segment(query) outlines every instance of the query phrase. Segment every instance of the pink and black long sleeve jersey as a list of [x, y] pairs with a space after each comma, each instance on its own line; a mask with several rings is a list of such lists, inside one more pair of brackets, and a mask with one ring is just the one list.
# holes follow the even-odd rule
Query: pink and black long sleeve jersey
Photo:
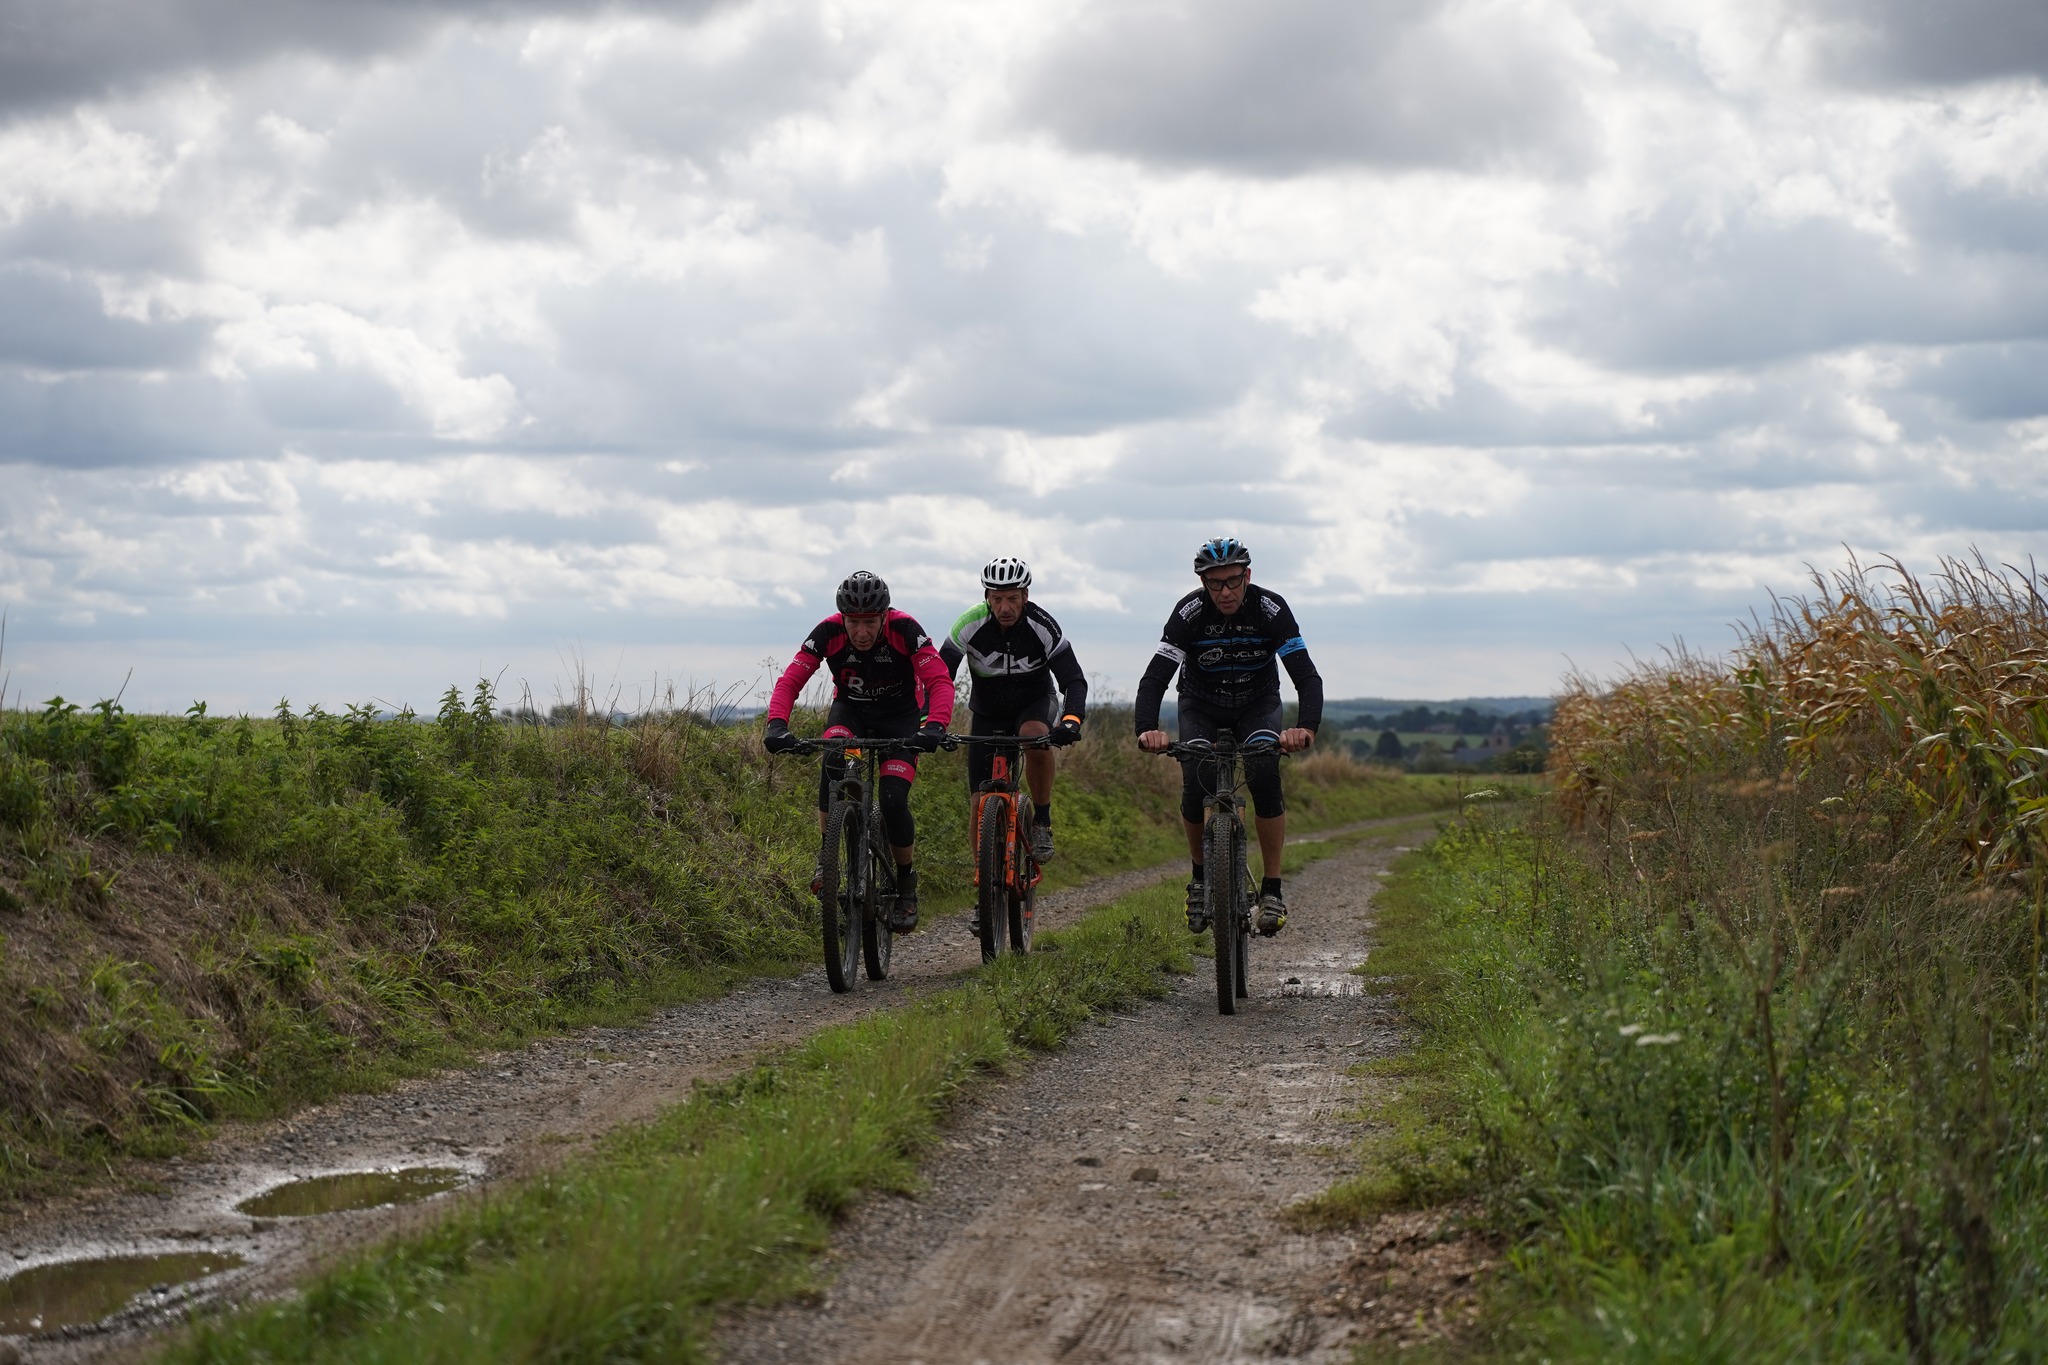
[[769, 719], [787, 720], [802, 689], [821, 666], [829, 668], [834, 683], [836, 699], [881, 711], [907, 709], [923, 705], [929, 720], [944, 725], [951, 720], [956, 688], [931, 638], [911, 615], [890, 609], [873, 649], [854, 651], [842, 615], [836, 613], [817, 624], [774, 686], [767, 712]]

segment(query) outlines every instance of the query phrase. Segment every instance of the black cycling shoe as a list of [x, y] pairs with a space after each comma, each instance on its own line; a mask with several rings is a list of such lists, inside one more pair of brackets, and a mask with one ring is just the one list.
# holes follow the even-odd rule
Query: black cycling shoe
[[1049, 863], [1054, 857], [1053, 833], [1050, 825], [1034, 823], [1031, 830], [1030, 845], [1032, 859], [1041, 866]]
[[1207, 929], [1209, 923], [1206, 906], [1205, 882], [1191, 880], [1186, 887], [1186, 914], [1189, 933], [1199, 934]]
[[890, 918], [890, 928], [895, 933], [903, 934], [915, 931], [919, 924], [918, 897], [914, 873], [899, 874], [898, 892]]
[[1287, 913], [1281, 894], [1277, 892], [1270, 892], [1259, 896], [1256, 929], [1262, 936], [1271, 937], [1284, 928], [1287, 922]]

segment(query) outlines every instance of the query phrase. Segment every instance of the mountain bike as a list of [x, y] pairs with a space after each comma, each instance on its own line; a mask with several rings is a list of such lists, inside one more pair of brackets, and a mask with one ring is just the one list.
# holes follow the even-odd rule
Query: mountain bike
[[1035, 889], [1043, 874], [1031, 851], [1029, 839], [1033, 816], [1031, 799], [1014, 778], [1011, 766], [1013, 751], [1053, 747], [1050, 736], [954, 736], [953, 744], [993, 744], [992, 775], [975, 793], [971, 825], [971, 842], [976, 854], [977, 928], [984, 963], [1002, 955], [1006, 940], [1010, 951], [1029, 954], [1032, 944], [1035, 913]]
[[922, 746], [914, 740], [849, 737], [837, 739], [803, 739], [789, 752], [803, 754], [839, 751], [850, 761], [830, 793], [821, 843], [819, 900], [823, 954], [829, 984], [836, 994], [853, 990], [863, 958], [870, 981], [886, 980], [893, 944], [891, 921], [898, 895], [896, 867], [884, 829], [879, 802], [878, 767], [885, 754], [923, 752]]
[[1214, 741], [1197, 740], [1172, 743], [1159, 752], [1174, 758], [1199, 760], [1198, 773], [1210, 811], [1203, 828], [1203, 852], [1205, 908], [1211, 927], [1215, 952], [1218, 1013], [1235, 1014], [1238, 1000], [1248, 997], [1248, 954], [1256, 892], [1247, 857], [1247, 833], [1243, 815], [1241, 758], [1279, 751], [1279, 735], [1269, 730], [1256, 731], [1240, 745], [1230, 731], [1222, 730]]

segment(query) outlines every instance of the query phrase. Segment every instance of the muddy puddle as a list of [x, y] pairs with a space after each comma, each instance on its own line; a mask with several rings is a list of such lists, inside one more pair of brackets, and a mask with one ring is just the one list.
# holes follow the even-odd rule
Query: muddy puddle
[[55, 1331], [65, 1327], [90, 1324], [114, 1315], [144, 1295], [163, 1297], [175, 1288], [245, 1264], [243, 1256], [222, 1252], [186, 1252], [151, 1255], [124, 1255], [54, 1262], [26, 1269], [0, 1282], [0, 1334], [22, 1335]]
[[470, 1178], [468, 1171], [452, 1167], [416, 1167], [374, 1171], [360, 1171], [291, 1180], [235, 1205], [237, 1211], [255, 1217], [307, 1217], [418, 1202], [457, 1188]]

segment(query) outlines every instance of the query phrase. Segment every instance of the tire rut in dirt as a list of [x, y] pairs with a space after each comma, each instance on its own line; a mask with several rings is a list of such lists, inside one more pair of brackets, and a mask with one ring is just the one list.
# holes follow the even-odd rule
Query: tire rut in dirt
[[822, 1302], [737, 1317], [722, 1340], [729, 1365], [793, 1361], [966, 1365], [970, 1362], [1247, 1362], [1286, 1358], [1332, 1365], [1350, 1360], [1354, 1320], [1329, 1309], [1321, 1290], [1360, 1254], [1351, 1235], [1295, 1233], [1275, 1215], [1343, 1174], [1361, 1085], [1349, 1068], [1400, 1047], [1395, 1014], [1352, 969], [1365, 956], [1371, 887], [1393, 851], [1379, 845], [1321, 860], [1290, 881], [1289, 929], [1252, 949], [1249, 993], [1234, 1018], [1219, 1017], [1205, 971], [1183, 980], [1169, 998], [1082, 1029], [1064, 1052], [1041, 1059], [956, 1119], [923, 1169], [928, 1185], [917, 1198], [880, 1197], [859, 1209], [833, 1243]]

